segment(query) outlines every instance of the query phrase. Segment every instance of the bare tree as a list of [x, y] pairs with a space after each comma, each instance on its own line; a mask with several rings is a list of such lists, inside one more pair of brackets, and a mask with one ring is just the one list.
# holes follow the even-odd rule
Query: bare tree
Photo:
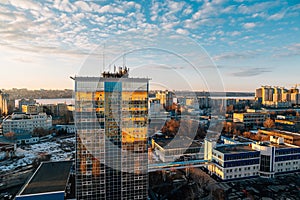
[[263, 124], [265, 128], [274, 128], [275, 126], [275, 124], [273, 120], [269, 118], [267, 118], [264, 122]]

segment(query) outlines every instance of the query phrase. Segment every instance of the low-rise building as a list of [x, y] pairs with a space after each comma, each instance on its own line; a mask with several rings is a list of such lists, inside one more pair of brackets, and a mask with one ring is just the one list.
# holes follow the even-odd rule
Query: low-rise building
[[276, 128], [289, 131], [293, 132], [297, 132], [300, 131], [300, 120], [294, 119], [282, 119], [280, 118], [278, 119], [279, 118], [275, 119], [275, 124]]
[[260, 134], [264, 135], [280, 137], [284, 138], [285, 143], [291, 144], [294, 145], [300, 146], [300, 133], [290, 132], [291, 131], [276, 130], [278, 129], [266, 130], [261, 129], [257, 132]]
[[275, 174], [286, 172], [300, 171], [300, 147], [298, 146], [284, 143], [284, 139], [279, 137], [271, 136], [270, 138], [270, 142], [261, 142], [252, 144], [252, 148], [260, 151], [260, 164], [259, 175], [262, 177], [273, 178]]
[[31, 132], [36, 128], [40, 128], [49, 129], [52, 127], [52, 117], [47, 115], [46, 113], [41, 113], [33, 115], [31, 114], [19, 113], [15, 113], [5, 118], [2, 123], [3, 130], [3, 134], [10, 132], [26, 131]]
[[3, 141], [1, 135], [0, 137], [0, 161], [5, 159], [8, 158], [12, 158], [15, 154], [16, 148], [16, 144], [12, 143], [9, 141]]
[[157, 155], [161, 161], [166, 162], [170, 162], [174, 161], [182, 156], [190, 156], [198, 159], [203, 158], [203, 153], [200, 152], [202, 144], [200, 142], [192, 140], [191, 138], [183, 136], [179, 136], [181, 137], [169, 138], [153, 138], [152, 141], [152, 148], [154, 148]]
[[76, 128], [75, 125], [57, 125], [54, 127], [58, 130], [63, 130], [67, 132], [65, 133], [75, 133], [76, 132]]
[[59, 200], [70, 199], [70, 191], [71, 189], [69, 183], [70, 172], [72, 165], [72, 161], [61, 161], [57, 162], [47, 162], [41, 163], [38, 168], [32, 176], [26, 183], [21, 190], [17, 195], [15, 199], [18, 200], [31, 200], [52, 199]]
[[213, 165], [208, 165], [208, 170], [210, 171], [211, 175], [215, 175], [222, 180], [228, 180], [241, 178], [252, 177], [258, 176], [260, 156], [260, 151], [252, 149], [251, 145], [243, 144], [235, 144], [233, 145], [228, 145], [216, 146], [212, 151], [212, 159]]
[[262, 125], [265, 120], [269, 117], [269, 114], [265, 113], [257, 112], [246, 112], [244, 113], [234, 113], [233, 116], [233, 122], [238, 123], [236, 122], [242, 123], [246, 126], [249, 126]]
[[244, 143], [239, 141], [228, 144], [218, 145], [210, 141], [205, 141], [205, 143], [213, 147], [211, 152], [206, 152], [206, 158], [210, 158], [213, 164], [213, 165], [206, 166], [210, 174], [217, 177], [222, 180], [229, 180], [254, 177], [258, 176], [266, 178], [272, 178], [275, 174], [299, 171], [300, 169], [300, 147], [295, 145], [284, 143], [284, 138], [271, 136], [270, 141], [264, 142], [253, 142], [249, 145], [248, 141]]

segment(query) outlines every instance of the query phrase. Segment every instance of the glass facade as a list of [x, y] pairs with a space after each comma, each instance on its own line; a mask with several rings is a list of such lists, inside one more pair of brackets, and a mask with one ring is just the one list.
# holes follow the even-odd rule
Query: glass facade
[[106, 199], [147, 199], [148, 195], [148, 161], [147, 138], [148, 106], [148, 79], [134, 78], [100, 77], [75, 77], [75, 121], [77, 130], [76, 139], [76, 195], [77, 199], [87, 199], [91, 200]]

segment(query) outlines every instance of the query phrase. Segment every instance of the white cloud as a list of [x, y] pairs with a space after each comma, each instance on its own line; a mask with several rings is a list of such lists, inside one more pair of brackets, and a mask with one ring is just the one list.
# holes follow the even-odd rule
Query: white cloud
[[77, 1], [73, 4], [76, 6], [77, 6], [77, 8], [81, 9], [81, 10], [89, 12], [93, 10], [92, 9], [88, 3], [83, 1]]
[[95, 10], [96, 12], [101, 13], [124, 13], [124, 10], [121, 9], [115, 6], [109, 5], [107, 5], [103, 6], [101, 8], [101, 5], [99, 10]]
[[262, 12], [269, 9], [274, 7], [280, 5], [280, 1], [269, 1], [271, 2], [267, 2], [257, 3], [253, 5], [249, 6], [242, 4], [238, 7], [237, 11], [240, 13], [245, 14], [250, 14]]
[[166, 13], [167, 11], [167, 7], [168, 7], [166, 2], [163, 1], [163, 2], [152, 0], [152, 3], [150, 8], [151, 14], [150, 20], [151, 19], [153, 21], [159, 20], [161, 18], [159, 17], [161, 13]]
[[188, 15], [192, 13], [193, 11], [191, 7], [192, 6], [189, 6], [183, 10], [183, 14], [186, 15]]
[[141, 5], [135, 2], [131, 1], [129, 2], [125, 2], [123, 3], [129, 7], [133, 7], [138, 10], [142, 9], [141, 8]]
[[272, 15], [268, 17], [268, 20], [279, 20], [283, 18], [285, 14], [284, 12], [280, 12], [282, 13], [277, 13]]
[[224, 35], [224, 31], [220, 30], [216, 30], [218, 31], [215, 31], [211, 34], [214, 35], [223, 36]]
[[251, 29], [255, 27], [256, 25], [256, 24], [252, 22], [247, 22], [249, 23], [245, 23], [244, 22], [243, 27], [247, 29]]
[[223, 2], [224, 4], [224, 0], [217, 0], [210, 2], [208, 1], [204, 1], [203, 5], [201, 6], [197, 12], [193, 14], [192, 18], [196, 20], [200, 19], [204, 19], [208, 18], [212, 16], [218, 16], [220, 12], [223, 8], [222, 7]]
[[76, 11], [78, 9], [67, 0], [55, 0], [53, 3], [53, 7], [61, 11], [70, 12]]
[[10, 0], [11, 5], [15, 6], [17, 8], [24, 9], [28, 10], [27, 9], [37, 10], [41, 10], [41, 7], [39, 3], [33, 2], [29, 0]]
[[264, 73], [272, 72], [270, 68], [262, 67], [243, 67], [243, 68], [236, 72], [232, 72], [231, 74], [232, 76], [241, 77], [249, 77], [256, 76], [260, 75]]
[[232, 6], [228, 6], [221, 10], [223, 11], [220, 12], [225, 13], [232, 13], [236, 8], [236, 6], [234, 5], [230, 5]]
[[[74, 21], [79, 21], [84, 18], [85, 18], [85, 14], [83, 13], [78, 13], [74, 14], [72, 18], [73, 18]], [[64, 15], [64, 16], [67, 21], [68, 17], [67, 19], [65, 13]]]
[[260, 17], [265, 18], [266, 17], [266, 13], [262, 12], [258, 13], [256, 13], [252, 14], [252, 18], [255, 18]]
[[257, 50], [258, 51], [253, 51], [237, 52], [226, 52], [219, 55], [214, 56], [213, 59], [216, 60], [234, 59], [244, 59], [253, 58], [259, 54], [257, 53], [261, 52]]
[[165, 23], [163, 23], [160, 25], [165, 29], [171, 29], [175, 27], [173, 26], [177, 26], [179, 23], [179, 21], [175, 22]]
[[108, 19], [104, 16], [98, 17], [100, 16], [96, 16], [95, 15], [94, 20], [98, 22], [105, 23], [107, 20]]
[[188, 31], [184, 29], [183, 29], [180, 28], [175, 31], [179, 34], [181, 34], [185, 35], [189, 34], [189, 31]]
[[16, 19], [12, 14], [4, 13], [0, 13], [0, 21], [3, 22], [7, 22], [8, 23], [14, 21]]
[[185, 3], [183, 2], [168, 1], [169, 12], [174, 13], [178, 12], [178, 11], [182, 10], [183, 6], [184, 8]]
[[234, 31], [229, 34], [232, 36], [237, 36], [241, 34], [239, 31]]

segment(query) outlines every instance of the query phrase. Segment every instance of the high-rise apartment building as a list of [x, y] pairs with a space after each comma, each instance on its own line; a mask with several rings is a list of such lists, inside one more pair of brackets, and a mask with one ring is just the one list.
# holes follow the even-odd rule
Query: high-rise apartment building
[[5, 116], [8, 112], [8, 107], [9, 95], [0, 91], [0, 117], [3, 113]]
[[299, 105], [300, 103], [300, 97], [299, 90], [295, 87], [289, 90], [288, 90], [283, 87], [261, 86], [263, 87], [256, 89], [255, 98], [260, 103], [265, 106], [272, 107], [288, 107], [294, 105]]
[[108, 199], [147, 199], [148, 193], [148, 160], [147, 137], [148, 107], [148, 89], [149, 79], [145, 78], [132, 78], [128, 77], [128, 68], [119, 68], [118, 72], [103, 72], [101, 77], [75, 77], [75, 121], [77, 130], [76, 139], [76, 195], [77, 199], [87, 199], [91, 200]]

